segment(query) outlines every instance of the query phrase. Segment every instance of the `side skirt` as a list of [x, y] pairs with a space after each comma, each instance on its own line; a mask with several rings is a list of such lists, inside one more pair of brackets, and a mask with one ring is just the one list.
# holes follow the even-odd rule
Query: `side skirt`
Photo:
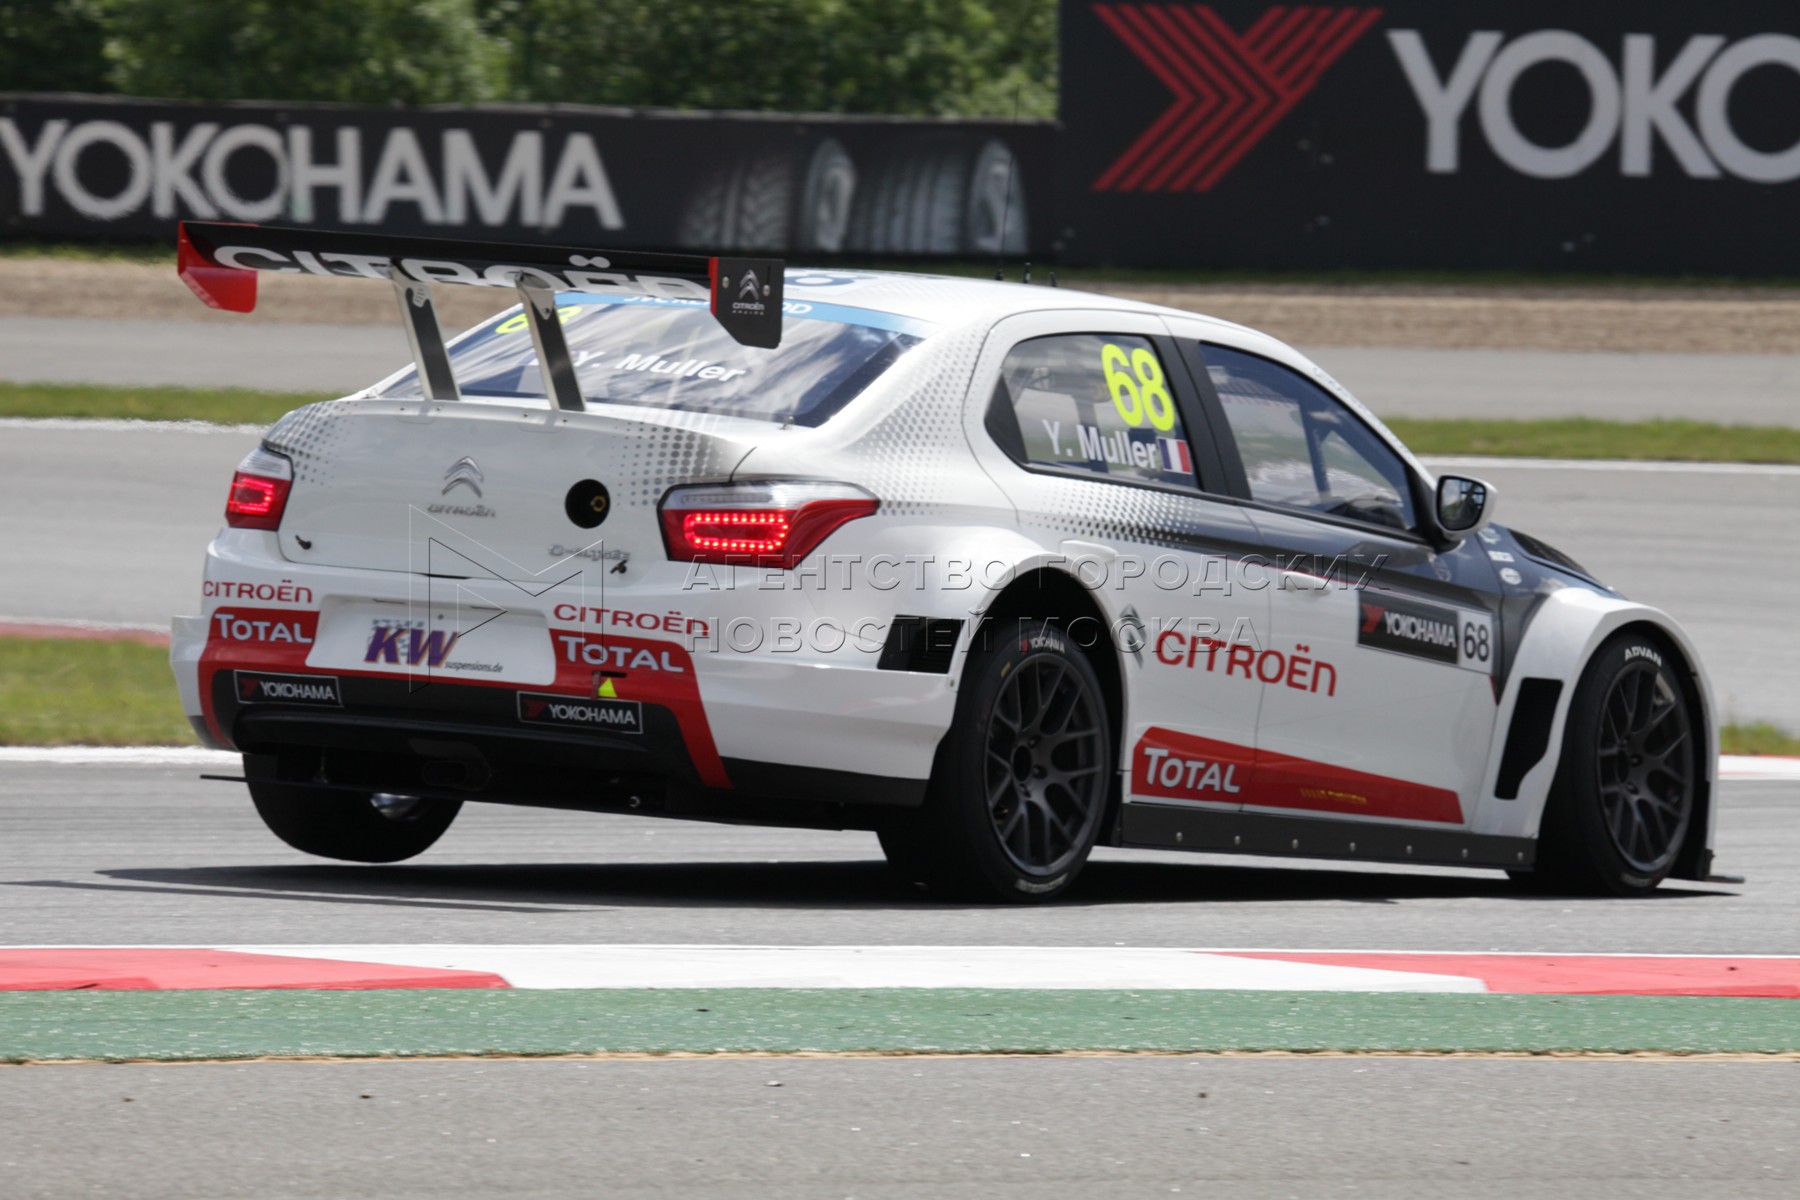
[[1536, 843], [1534, 839], [1475, 834], [1463, 831], [1337, 821], [1250, 813], [1232, 813], [1133, 802], [1122, 806], [1119, 846], [1146, 849], [1174, 849], [1206, 852], [1526, 870], [1535, 865]]

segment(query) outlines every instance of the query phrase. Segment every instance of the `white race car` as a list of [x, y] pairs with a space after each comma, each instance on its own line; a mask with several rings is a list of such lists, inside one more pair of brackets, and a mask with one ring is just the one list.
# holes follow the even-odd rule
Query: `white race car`
[[[892, 865], [939, 894], [989, 900], [1046, 901], [1070, 887], [1095, 844], [1503, 869], [1567, 889], [1627, 894], [1710, 873], [1717, 751], [1710, 691], [1690, 641], [1663, 612], [1622, 598], [1544, 542], [1490, 523], [1494, 490], [1476, 479], [1433, 476], [1325, 372], [1276, 339], [1218, 320], [1068, 289], [899, 274], [792, 270], [775, 263], [188, 224], [181, 274], [209, 304], [250, 308], [258, 270], [388, 279], [398, 292], [415, 364], [360, 393], [289, 413], [240, 466], [205, 567], [203, 613], [175, 619], [172, 657], [184, 707], [205, 743], [241, 751], [251, 799], [273, 832], [299, 850], [340, 859], [395, 862], [430, 847], [467, 800], [750, 823], [875, 830]], [[522, 303], [445, 345], [429, 297], [438, 282], [516, 287]]]

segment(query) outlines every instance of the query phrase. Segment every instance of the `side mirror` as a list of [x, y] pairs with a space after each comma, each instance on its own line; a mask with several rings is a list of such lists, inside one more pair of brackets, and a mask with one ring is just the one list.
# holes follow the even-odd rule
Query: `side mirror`
[[1441, 476], [1436, 484], [1436, 523], [1445, 534], [1455, 539], [1478, 530], [1491, 519], [1495, 500], [1493, 489], [1485, 481], [1459, 476]]

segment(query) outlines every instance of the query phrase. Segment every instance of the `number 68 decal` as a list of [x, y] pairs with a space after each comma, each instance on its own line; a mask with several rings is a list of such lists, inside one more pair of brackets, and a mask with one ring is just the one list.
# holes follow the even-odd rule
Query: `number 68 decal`
[[1150, 349], [1140, 347], [1129, 351], [1113, 342], [1102, 346], [1101, 360], [1106, 382], [1117, 411], [1126, 424], [1135, 427], [1143, 425], [1146, 418], [1154, 429], [1165, 432], [1173, 430], [1176, 420], [1175, 406], [1158, 359]]

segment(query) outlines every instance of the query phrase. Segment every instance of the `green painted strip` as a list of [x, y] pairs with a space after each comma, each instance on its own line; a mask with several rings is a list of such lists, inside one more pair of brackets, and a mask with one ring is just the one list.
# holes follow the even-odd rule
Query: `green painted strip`
[[790, 990], [785, 989], [489, 991], [407, 989], [392, 991], [29, 992], [0, 995], [0, 1062], [75, 1059], [222, 1059], [267, 1056], [545, 1055], [604, 1052], [854, 1052], [1042, 1053], [1072, 1050], [1776, 1053], [1800, 1051], [1800, 1005], [1785, 999], [1170, 991]]

